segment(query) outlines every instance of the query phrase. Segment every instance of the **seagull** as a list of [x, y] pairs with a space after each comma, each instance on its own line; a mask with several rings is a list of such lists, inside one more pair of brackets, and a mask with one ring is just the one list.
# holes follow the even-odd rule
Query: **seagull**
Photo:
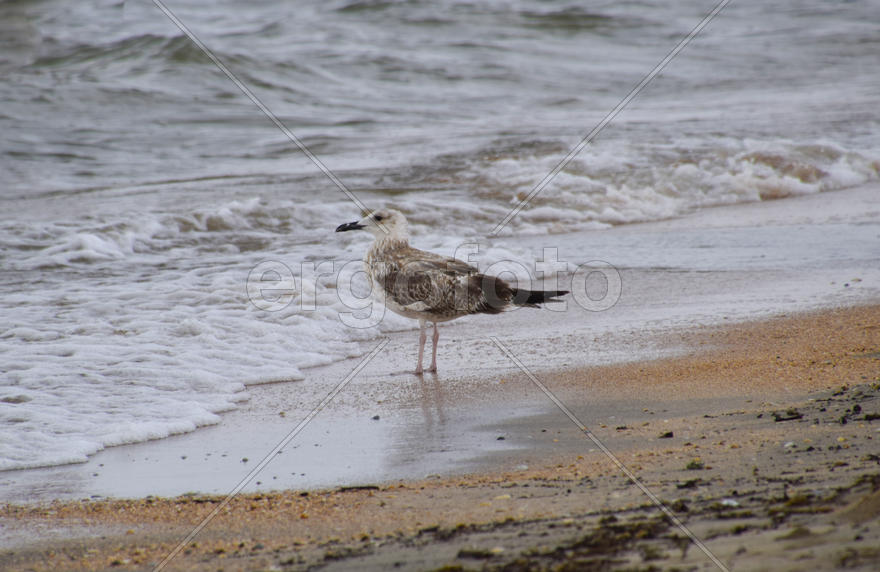
[[457, 259], [417, 249], [410, 246], [407, 220], [401, 212], [391, 209], [372, 211], [360, 220], [337, 226], [336, 232], [366, 230], [374, 236], [375, 240], [364, 256], [365, 271], [371, 283], [373, 296], [383, 303], [387, 309], [405, 317], [418, 320], [420, 328], [418, 363], [414, 374], [423, 375], [422, 363], [426, 338], [427, 323], [431, 322], [433, 329], [433, 347], [431, 364], [428, 372], [437, 372], [436, 356], [439, 333], [437, 324], [470, 314], [495, 314], [519, 306], [538, 308], [541, 304], [554, 301], [569, 291], [534, 291], [514, 288], [502, 279], [480, 273], [477, 268]]

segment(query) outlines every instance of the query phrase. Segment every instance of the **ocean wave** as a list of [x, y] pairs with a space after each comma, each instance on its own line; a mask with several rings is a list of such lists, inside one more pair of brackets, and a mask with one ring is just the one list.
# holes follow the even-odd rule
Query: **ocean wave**
[[547, 7], [543, 10], [521, 10], [519, 14], [525, 26], [547, 31], [552, 31], [571, 34], [576, 33], [611, 33], [621, 29], [645, 27], [651, 23], [644, 19], [631, 16], [614, 15], [587, 10], [577, 4], [560, 8], [551, 8]]
[[[616, 143], [588, 147], [523, 207], [507, 226], [507, 232], [531, 234], [561, 233], [673, 218], [701, 209], [840, 190], [880, 179], [880, 150], [852, 149], [833, 142], [803, 142], [788, 140], [741, 140], [721, 138], [708, 141], [684, 141], [661, 145]], [[516, 142], [501, 142], [470, 154], [440, 155], [429, 164], [416, 164], [380, 181], [383, 187], [417, 189], [407, 192], [395, 191], [377, 195], [380, 203], [385, 199], [407, 213], [416, 214], [411, 226], [429, 235], [487, 233], [533, 192], [540, 181], [557, 166], [569, 149], [553, 139]], [[467, 229], [460, 228], [463, 220], [470, 221]]]
[[155, 57], [165, 51], [173, 53], [185, 47], [185, 37], [168, 37], [151, 34], [142, 34], [104, 43], [90, 43], [80, 42], [72, 43], [50, 36], [43, 38], [43, 55], [32, 62], [31, 67], [36, 68], [76, 66], [104, 62], [123, 61], [135, 59], [146, 59]]
[[[28, 64], [31, 69], [58, 68], [73, 70], [107, 66], [113, 64], [124, 64], [124, 71], [128, 77], [135, 77], [143, 73], [155, 73], [157, 62], [164, 62], [175, 67], [188, 64], [211, 65], [211, 61], [197, 45], [185, 35], [166, 36], [149, 33], [144, 33], [102, 43], [72, 42], [51, 36], [42, 38], [41, 55]], [[226, 63], [238, 65], [244, 68], [260, 65], [264, 61], [239, 52], [225, 52], [215, 45], [211, 51]]]
[[[4, 248], [28, 252], [27, 258], [19, 258], [18, 269], [47, 269], [122, 260], [136, 255], [145, 256], [154, 255], [167, 256], [171, 249], [188, 249], [216, 244], [218, 250], [227, 250], [233, 245], [238, 251], [257, 250], [266, 244], [264, 233], [283, 233], [290, 227], [291, 211], [277, 209], [255, 197], [191, 210], [185, 213], [158, 213], [148, 214], [133, 212], [117, 215], [111, 220], [102, 220], [96, 225], [78, 225], [72, 229], [69, 224], [46, 225], [41, 223], [29, 228], [15, 222], [0, 235], [0, 243]], [[217, 235], [224, 235], [221, 241]]]
[[[808, 143], [788, 141], [720, 140], [695, 150], [686, 144], [674, 146], [644, 146], [639, 149], [620, 149], [601, 147], [586, 151], [558, 174], [551, 184], [529, 202], [512, 224], [521, 230], [561, 232], [582, 229], [587, 225], [615, 225], [669, 218], [706, 207], [776, 199], [842, 189], [876, 180], [880, 174], [880, 153], [867, 150], [852, 150], [831, 142]], [[560, 154], [511, 155], [477, 163], [471, 170], [478, 172], [481, 185], [474, 192], [493, 202], [505, 201], [512, 205], [526, 199], [544, 175], [550, 172], [560, 159]]]
[[[682, 145], [648, 146], [622, 150], [611, 147], [592, 148], [570, 163], [543, 191], [531, 199], [509, 225], [512, 231], [530, 233], [558, 233], [670, 218], [704, 208], [832, 191], [862, 184], [880, 178], [880, 153], [851, 149], [829, 142], [723, 140], [693, 148]], [[139, 256], [167, 256], [175, 250], [187, 255], [193, 248], [226, 253], [268, 250], [277, 237], [293, 234], [307, 238], [310, 229], [319, 230], [323, 220], [344, 206], [342, 195], [327, 203], [304, 204], [253, 197], [197, 207], [174, 213], [129, 212], [87, 225], [60, 224], [23, 229], [17, 222], [0, 236], [0, 245], [29, 253], [16, 267], [27, 269], [97, 264]], [[531, 144], [487, 149], [475, 156], [440, 157], [429, 167], [416, 166], [382, 185], [389, 191], [370, 191], [377, 205], [389, 200], [406, 212], [419, 212], [425, 231], [454, 228], [463, 220], [474, 221], [474, 231], [497, 224], [517, 203], [527, 198], [543, 175], [551, 171], [563, 154], [556, 143]], [[401, 187], [420, 190], [401, 191]]]

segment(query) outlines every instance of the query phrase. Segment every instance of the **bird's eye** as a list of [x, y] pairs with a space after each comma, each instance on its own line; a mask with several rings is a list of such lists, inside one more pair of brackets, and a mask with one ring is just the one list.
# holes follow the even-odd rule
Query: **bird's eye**
[[381, 215], [375, 214], [377, 215], [374, 215], [375, 220], [378, 222], [383, 220], [383, 216]]

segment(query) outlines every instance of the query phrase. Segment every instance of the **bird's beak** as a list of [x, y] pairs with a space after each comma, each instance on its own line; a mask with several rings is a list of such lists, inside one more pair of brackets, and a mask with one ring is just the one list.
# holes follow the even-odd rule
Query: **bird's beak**
[[359, 223], [359, 220], [354, 222], [346, 223], [341, 225], [336, 228], [336, 232], [342, 232], [346, 231], [357, 230], [365, 228], [365, 226]]

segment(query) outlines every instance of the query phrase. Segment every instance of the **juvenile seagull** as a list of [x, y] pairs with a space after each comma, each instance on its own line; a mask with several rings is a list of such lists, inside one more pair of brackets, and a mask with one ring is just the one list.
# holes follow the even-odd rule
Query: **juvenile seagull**
[[366, 229], [376, 238], [364, 257], [365, 270], [371, 282], [372, 292], [388, 309], [402, 316], [419, 320], [420, 330], [418, 364], [414, 374], [423, 375], [422, 362], [426, 337], [426, 323], [431, 321], [433, 328], [433, 346], [431, 366], [427, 371], [437, 372], [436, 359], [439, 334], [437, 324], [470, 314], [497, 314], [514, 306], [538, 307], [542, 303], [555, 301], [555, 297], [565, 295], [568, 291], [533, 291], [514, 288], [500, 278], [481, 274], [477, 268], [459, 260], [410, 247], [407, 220], [401, 212], [391, 209], [374, 211], [360, 220], [338, 226], [336, 232]]

